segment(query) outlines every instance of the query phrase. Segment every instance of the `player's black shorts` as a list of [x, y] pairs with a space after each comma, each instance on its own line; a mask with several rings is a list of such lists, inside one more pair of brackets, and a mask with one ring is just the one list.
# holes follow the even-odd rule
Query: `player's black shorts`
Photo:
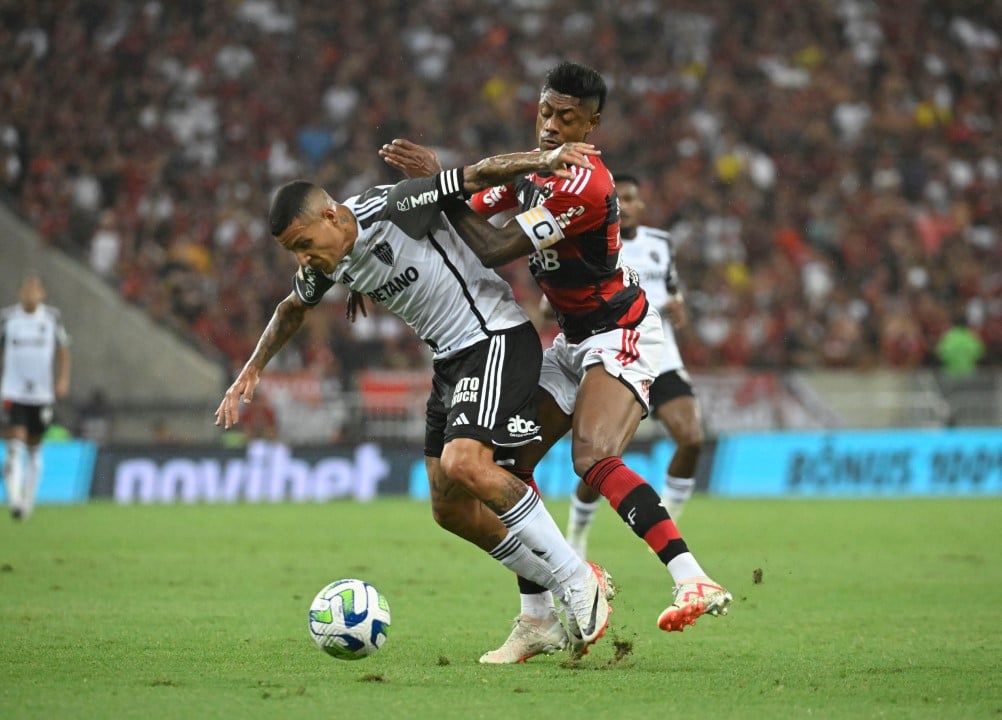
[[680, 397], [690, 396], [694, 397], [695, 395], [690, 377], [684, 368], [663, 373], [656, 378], [650, 389], [650, 406], [655, 409], [665, 403]]
[[51, 405], [38, 405], [24, 404], [8, 400], [3, 400], [3, 409], [2, 425], [7, 428], [14, 427], [25, 427], [28, 437], [41, 437], [52, 423], [53, 417], [53, 409]]
[[515, 447], [540, 440], [535, 401], [542, 356], [542, 348], [537, 332], [530, 322], [497, 334], [449, 358], [435, 362], [432, 388], [426, 411], [425, 456], [440, 457], [446, 442], [457, 438], [470, 438], [498, 447]]

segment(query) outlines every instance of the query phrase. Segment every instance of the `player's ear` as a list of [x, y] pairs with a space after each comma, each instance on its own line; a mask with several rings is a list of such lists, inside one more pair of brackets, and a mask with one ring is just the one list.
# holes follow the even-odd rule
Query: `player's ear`
[[337, 204], [333, 204], [324, 207], [321, 213], [322, 218], [336, 224], [343, 221], [340, 215], [341, 206]]

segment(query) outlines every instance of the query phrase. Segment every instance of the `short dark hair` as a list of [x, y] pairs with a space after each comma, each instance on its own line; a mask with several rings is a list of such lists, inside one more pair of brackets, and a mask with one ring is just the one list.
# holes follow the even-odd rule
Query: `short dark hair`
[[637, 177], [628, 173], [618, 173], [613, 175], [614, 184], [618, 185], [621, 183], [628, 183], [633, 184], [639, 187], [640, 183]]
[[607, 86], [601, 75], [596, 71], [588, 67], [574, 63], [565, 61], [550, 69], [546, 74], [542, 90], [551, 89], [563, 94], [583, 100], [596, 99], [597, 103], [596, 112], [602, 112], [607, 94]]
[[296, 219], [306, 212], [310, 195], [317, 186], [312, 182], [305, 180], [294, 180], [285, 184], [278, 189], [272, 200], [269, 213], [269, 223], [271, 234], [275, 237], [280, 236], [292, 223]]

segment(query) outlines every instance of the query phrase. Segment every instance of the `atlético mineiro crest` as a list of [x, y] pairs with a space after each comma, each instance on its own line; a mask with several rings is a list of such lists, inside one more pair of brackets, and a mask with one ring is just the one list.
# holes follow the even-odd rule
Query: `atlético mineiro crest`
[[372, 247], [371, 252], [379, 261], [388, 266], [393, 266], [394, 260], [393, 251], [390, 245], [386, 241], [381, 241]]

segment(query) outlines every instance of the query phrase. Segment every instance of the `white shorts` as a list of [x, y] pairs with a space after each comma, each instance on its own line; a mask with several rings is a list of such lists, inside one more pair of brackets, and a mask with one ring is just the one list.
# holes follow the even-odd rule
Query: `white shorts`
[[577, 344], [568, 343], [563, 333], [557, 334], [552, 346], [544, 351], [539, 383], [555, 400], [565, 414], [573, 416], [578, 390], [586, 370], [592, 366], [601, 363], [608, 374], [621, 380], [633, 391], [643, 408], [643, 416], [648, 415], [650, 385], [658, 374], [664, 347], [664, 337], [661, 317], [655, 308], [650, 307], [646, 316], [636, 328], [613, 330], [593, 336]]

